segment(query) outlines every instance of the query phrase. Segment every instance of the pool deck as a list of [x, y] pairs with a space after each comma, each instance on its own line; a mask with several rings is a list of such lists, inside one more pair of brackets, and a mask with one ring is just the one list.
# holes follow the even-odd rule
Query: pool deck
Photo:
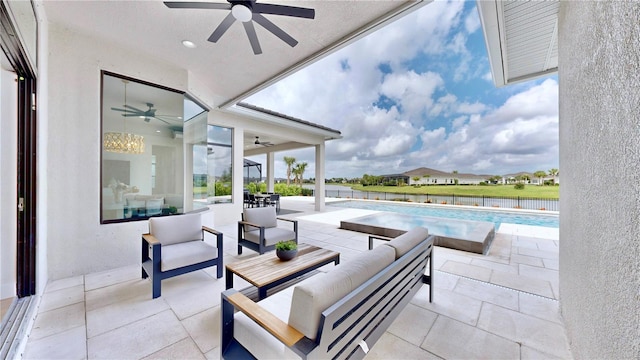
[[[572, 359], [559, 304], [558, 267], [558, 229], [519, 225], [501, 224], [487, 256], [438, 246], [434, 247], [434, 303], [428, 301], [429, 286], [423, 286], [364, 359]], [[41, 297], [38, 312], [23, 355], [23, 359], [101, 359], [218, 359], [220, 354], [220, 294], [225, 288], [225, 279], [215, 279], [215, 267], [198, 271], [162, 281], [162, 297], [152, 300], [150, 282], [140, 278], [140, 266], [135, 264], [101, 272], [50, 281]], [[366, 215], [367, 211], [327, 207], [323, 213], [313, 211], [313, 198], [282, 198], [283, 217], [299, 220], [299, 241], [340, 252], [342, 264], [368, 249], [367, 235], [339, 228], [340, 220]], [[215, 223], [215, 228], [224, 233], [224, 264], [258, 255], [248, 249], [240, 257], [236, 253], [237, 223]], [[239, 289], [248, 284], [240, 279], [235, 279]], [[319, 271], [328, 271], [334, 265], [328, 265]]]
[[380, 212], [360, 217], [340, 221], [340, 228], [375, 235], [394, 238], [417, 226], [421, 226], [427, 228], [431, 234], [436, 235], [434, 245], [481, 254], [487, 254], [495, 235], [495, 228], [493, 223], [485, 222], [420, 216], [387, 212]]

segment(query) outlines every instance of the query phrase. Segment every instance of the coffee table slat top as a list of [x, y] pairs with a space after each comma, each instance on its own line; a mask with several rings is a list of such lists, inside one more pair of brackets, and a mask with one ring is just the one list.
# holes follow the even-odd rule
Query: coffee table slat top
[[321, 263], [326, 262], [339, 257], [339, 252], [321, 248], [306, 244], [298, 244], [298, 255], [294, 259], [287, 261], [281, 261], [273, 252], [251, 258], [234, 263], [226, 265], [226, 269], [247, 281], [251, 284], [257, 287], [262, 287], [293, 274]]

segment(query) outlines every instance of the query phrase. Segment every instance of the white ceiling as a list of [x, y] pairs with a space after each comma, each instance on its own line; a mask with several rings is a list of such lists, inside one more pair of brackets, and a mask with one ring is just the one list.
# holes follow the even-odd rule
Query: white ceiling
[[[419, 7], [424, 3], [417, 1], [290, 1], [266, 0], [261, 2], [315, 8], [314, 20], [272, 15], [264, 15], [300, 42], [294, 49], [257, 24], [255, 28], [263, 51], [261, 55], [254, 55], [241, 22], [235, 22], [216, 44], [206, 40], [227, 14], [228, 10], [184, 9], [171, 9], [165, 6], [162, 1], [112, 1], [43, 1], [44, 8], [49, 21], [126, 47], [188, 70], [219, 96], [216, 104], [206, 104], [213, 107], [230, 105], [278, 80], [299, 68], [340, 47], [394, 17]], [[194, 49], [188, 49], [180, 43], [187, 38], [198, 46]]]
[[558, 46], [557, 41], [559, 1], [555, 0], [541, 1], [495, 1], [477, 1], [495, 83], [500, 86], [551, 74], [557, 72], [558, 62]]

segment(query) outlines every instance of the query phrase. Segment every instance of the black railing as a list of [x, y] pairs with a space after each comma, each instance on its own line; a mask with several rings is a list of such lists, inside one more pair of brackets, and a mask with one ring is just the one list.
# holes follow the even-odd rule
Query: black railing
[[352, 190], [325, 190], [325, 197], [337, 198], [375, 200], [402, 201], [406, 202], [472, 206], [501, 208], [539, 210], [559, 211], [558, 199], [525, 197], [518, 196], [512, 197], [505, 196], [501, 197], [478, 195], [435, 194], [385, 193], [387, 192], [375, 192]]

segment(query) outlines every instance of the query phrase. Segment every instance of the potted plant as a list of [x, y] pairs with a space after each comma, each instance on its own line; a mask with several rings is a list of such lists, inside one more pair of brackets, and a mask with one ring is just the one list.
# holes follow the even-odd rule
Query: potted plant
[[283, 261], [287, 261], [292, 259], [296, 256], [298, 251], [296, 242], [292, 240], [286, 241], [279, 241], [276, 245], [276, 255], [279, 259]]

